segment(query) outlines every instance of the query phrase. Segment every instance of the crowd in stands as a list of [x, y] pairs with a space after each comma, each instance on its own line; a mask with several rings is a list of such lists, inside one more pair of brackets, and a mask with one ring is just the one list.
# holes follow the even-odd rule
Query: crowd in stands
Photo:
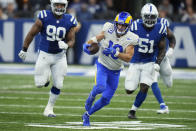
[[[115, 16], [117, 12], [119, 12], [120, 11], [115, 8], [119, 5], [114, 4], [116, 0], [67, 0], [69, 1], [69, 5], [67, 11], [73, 15], [77, 17], [78, 21], [92, 20], [96, 19], [97, 20], [105, 19], [103, 20], [112, 20]], [[34, 18], [36, 14], [37, 11], [44, 9], [50, 9], [50, 0], [0, 0], [0, 19], [7, 20], [5, 19], [24, 18]], [[196, 23], [196, 14], [194, 10], [195, 9], [196, 1], [190, 0], [174, 0], [176, 1], [168, 0], [162, 0], [158, 3], [156, 3], [160, 16], [160, 17], [164, 17], [166, 18], [171, 22], [178, 22], [191, 23]], [[128, 6], [130, 5], [126, 5], [124, 6]]]

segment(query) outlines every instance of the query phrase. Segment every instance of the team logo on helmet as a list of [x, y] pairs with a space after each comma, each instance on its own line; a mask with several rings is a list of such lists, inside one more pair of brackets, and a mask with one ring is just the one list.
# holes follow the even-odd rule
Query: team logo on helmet
[[[118, 35], [122, 35], [126, 34], [128, 30], [129, 30], [132, 23], [132, 16], [127, 12], [122, 12], [118, 14], [115, 18], [114, 22], [114, 26], [115, 30]], [[125, 27], [126, 28], [122, 28], [120, 29], [118, 25], [121, 25]]]

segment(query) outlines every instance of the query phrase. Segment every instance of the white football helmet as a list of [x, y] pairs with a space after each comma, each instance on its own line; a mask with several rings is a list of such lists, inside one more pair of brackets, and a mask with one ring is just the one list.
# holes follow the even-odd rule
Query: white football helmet
[[146, 4], [142, 7], [141, 14], [142, 19], [145, 26], [150, 28], [154, 26], [157, 22], [158, 15], [158, 11], [156, 7], [156, 6], [151, 3], [148, 3]]
[[[68, 5], [68, 1], [66, 0], [50, 0], [51, 2], [51, 4], [52, 12], [57, 15], [63, 15], [66, 11], [66, 9]], [[63, 4], [64, 6], [65, 7], [61, 8], [56, 7], [56, 4]]]

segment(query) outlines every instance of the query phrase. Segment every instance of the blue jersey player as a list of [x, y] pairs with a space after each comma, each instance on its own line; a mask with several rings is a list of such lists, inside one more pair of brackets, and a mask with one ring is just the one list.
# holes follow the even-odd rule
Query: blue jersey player
[[77, 22], [75, 18], [70, 15], [65, 13], [68, 4], [67, 0], [51, 0], [51, 5], [52, 11], [48, 10], [44, 10], [39, 12], [38, 17], [25, 39], [22, 50], [20, 51], [19, 56], [22, 60], [25, 60], [28, 48], [31, 42], [36, 34], [40, 33], [41, 38], [39, 45], [39, 55], [35, 67], [35, 85], [38, 87], [49, 86], [50, 75], [52, 74], [53, 85], [51, 89], [49, 98], [48, 103], [44, 111], [43, 115], [47, 117], [55, 117], [53, 110], [54, 105], [60, 93], [60, 90], [63, 86], [64, 75], [66, 74], [67, 70], [67, 62], [65, 53], [68, 47], [72, 47], [75, 42], [75, 27], [77, 26]]
[[[129, 13], [125, 12], [120, 12], [116, 17], [113, 23], [106, 22], [103, 27], [102, 31], [97, 35], [96, 36], [91, 38], [88, 42], [83, 45], [83, 50], [88, 54], [90, 54], [88, 47], [93, 43], [97, 43], [103, 40], [100, 46], [100, 48], [98, 60], [97, 65], [96, 80], [95, 84], [86, 101], [85, 106], [86, 111], [83, 115], [82, 117], [83, 121], [83, 126], [90, 126], [90, 116], [105, 106], [109, 104], [118, 86], [120, 74], [120, 72], [123, 67], [123, 61], [129, 62], [134, 52], [134, 45], [137, 45], [139, 37], [135, 34], [129, 31], [130, 30], [130, 26], [132, 22], [132, 18]], [[93, 104], [95, 98], [98, 94], [102, 94], [102, 96]]]
[[132, 25], [131, 30], [139, 36], [139, 45], [135, 46], [134, 50], [134, 54], [130, 63], [130, 65], [126, 76], [125, 83], [125, 87], [127, 94], [131, 94], [132, 93], [136, 90], [138, 86], [140, 86], [140, 90], [137, 95], [134, 103], [128, 115], [129, 118], [136, 118], [135, 114], [137, 109], [139, 108], [145, 99], [147, 95], [148, 89], [152, 84], [154, 81], [154, 76], [156, 71], [159, 71], [160, 67], [161, 66], [159, 66], [165, 55], [166, 49], [165, 38], [167, 34], [167, 28], [164, 24], [158, 23], [157, 22], [158, 12], [156, 8], [153, 4], [147, 3], [149, 4], [144, 5], [141, 11], [142, 21], [143, 22], [134, 22]]
[[[172, 87], [173, 83], [172, 68], [169, 59], [171, 59], [173, 55], [174, 49], [176, 42], [175, 37], [173, 33], [169, 28], [170, 24], [168, 20], [164, 18], [157, 18], [157, 23], [159, 23], [164, 24], [167, 28], [167, 38], [169, 41], [167, 48], [169, 45], [168, 51], [167, 49], [166, 55], [160, 65], [160, 70], [159, 72], [155, 72], [155, 75], [154, 82], [151, 87], [154, 95], [155, 95], [156, 98], [160, 105], [160, 109], [156, 111], [158, 112], [156, 113], [160, 114], [169, 113], [169, 109], [166, 105], [162, 97], [161, 91], [160, 90], [158, 86], [158, 79], [159, 73], [162, 79], [164, 84], [168, 87]], [[142, 19], [138, 19], [138, 20], [134, 22], [142, 22]]]

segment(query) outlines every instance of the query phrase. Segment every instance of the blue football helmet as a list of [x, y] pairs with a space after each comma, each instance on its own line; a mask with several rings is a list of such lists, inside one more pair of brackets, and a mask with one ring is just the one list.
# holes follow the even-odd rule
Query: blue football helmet
[[[127, 12], [120, 12], [115, 18], [114, 23], [114, 27], [117, 34], [118, 35], [123, 35], [127, 33], [130, 28], [130, 27], [132, 23], [132, 16]], [[118, 24], [123, 25], [124, 25], [127, 27], [123, 30], [119, 30], [118, 28]]]

